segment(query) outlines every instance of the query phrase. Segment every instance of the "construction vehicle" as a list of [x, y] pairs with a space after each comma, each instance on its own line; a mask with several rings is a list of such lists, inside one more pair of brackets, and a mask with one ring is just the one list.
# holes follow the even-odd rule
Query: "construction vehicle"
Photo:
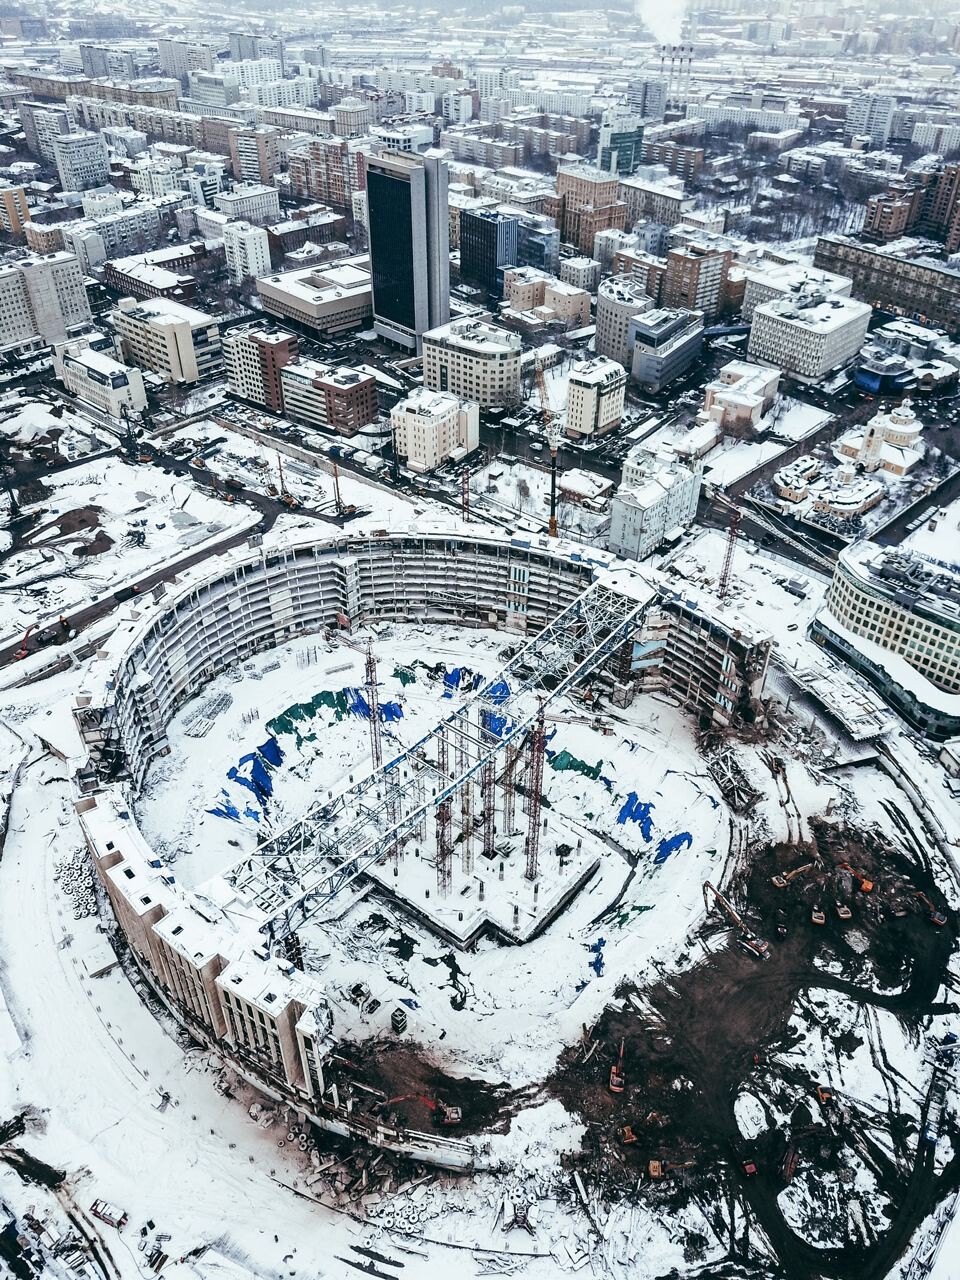
[[648, 1164], [648, 1174], [651, 1180], [660, 1180], [675, 1171], [682, 1170], [694, 1167], [696, 1161], [672, 1162], [666, 1162], [656, 1159], [651, 1159]]
[[824, 925], [826, 921], [826, 915], [820, 906], [816, 905], [811, 912], [811, 920], [813, 924], [820, 926]]
[[818, 1099], [821, 1104], [825, 1104], [831, 1101], [833, 1096], [831, 1090], [823, 1086], [818, 1085], [814, 1087]]
[[846, 922], [850, 920], [852, 916], [852, 912], [849, 906], [838, 899], [835, 904], [837, 916], [841, 921]]
[[726, 898], [709, 882], [704, 882], [703, 889], [705, 910], [709, 913], [710, 907], [708, 893], [712, 894], [717, 905], [738, 931], [737, 945], [753, 957], [764, 960], [770, 960], [770, 948], [767, 942], [757, 937], [748, 927]]
[[815, 864], [812, 861], [784, 874], [777, 874], [771, 878], [771, 883], [776, 887], [780, 889], [784, 888], [795, 878], [813, 868]]
[[927, 895], [921, 891], [917, 891], [916, 896], [926, 907], [929, 913], [928, 917], [931, 923], [937, 927], [943, 927], [947, 922], [947, 916], [937, 908]]
[[28, 654], [27, 644], [31, 634], [35, 628], [37, 624], [30, 624], [26, 630], [20, 648], [15, 652], [14, 657], [17, 660], [23, 660]]
[[620, 1140], [623, 1145], [631, 1145], [637, 1143], [637, 1138], [631, 1126], [625, 1125], [620, 1129], [619, 1134]]
[[438, 1100], [436, 1104], [436, 1115], [441, 1125], [448, 1126], [459, 1125], [462, 1121], [462, 1108], [450, 1105]]
[[743, 1160], [741, 1167], [745, 1175], [749, 1177], [755, 1176], [758, 1172], [758, 1166], [752, 1159]]
[[285, 492], [280, 495], [279, 501], [285, 506], [290, 509], [295, 509], [299, 507], [300, 503], [298, 499], [288, 492]]
[[622, 1038], [618, 1057], [610, 1069], [608, 1086], [610, 1092], [616, 1094], [624, 1092], [626, 1080], [624, 1070], [625, 1048], [625, 1042]]
[[848, 871], [859, 881], [859, 885], [861, 892], [866, 893], [872, 892], [874, 888], [874, 882], [863, 874], [858, 871], [847, 862], [843, 862], [839, 864], [840, 869]]

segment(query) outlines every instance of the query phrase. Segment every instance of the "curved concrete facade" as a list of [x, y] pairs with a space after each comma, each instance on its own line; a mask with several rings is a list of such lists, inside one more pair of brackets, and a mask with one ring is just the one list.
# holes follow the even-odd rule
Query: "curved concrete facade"
[[[151, 763], [168, 752], [167, 727], [179, 708], [215, 676], [261, 651], [328, 626], [407, 621], [495, 627], [516, 635], [534, 634], [585, 590], [598, 572], [620, 562], [606, 553], [555, 542], [452, 532], [385, 532], [332, 539], [302, 528], [231, 554], [212, 571], [209, 564], [195, 567], [159, 597], [137, 602], [92, 662], [88, 686], [76, 698], [75, 718], [89, 755], [78, 775], [78, 810], [89, 852], [136, 962], [166, 1004], [196, 1038], [216, 1048], [236, 1070], [322, 1127], [451, 1168], [477, 1168], [483, 1164], [483, 1146], [428, 1133], [416, 1133], [361, 1114], [324, 1079], [324, 1066], [336, 1047], [323, 987], [286, 960], [266, 953], [254, 918], [247, 929], [223, 925], [230, 904], [185, 890], [145, 841], [130, 810]], [[653, 574], [642, 575], [661, 595], [622, 672], [640, 685], [671, 689], [683, 704], [715, 722], [751, 697], [766, 661], [764, 644], [668, 592]]]

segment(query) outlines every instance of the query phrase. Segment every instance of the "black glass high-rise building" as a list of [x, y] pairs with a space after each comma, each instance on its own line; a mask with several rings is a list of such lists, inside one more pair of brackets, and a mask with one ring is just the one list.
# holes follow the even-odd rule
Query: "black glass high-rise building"
[[518, 264], [518, 218], [495, 210], [484, 209], [472, 210], [464, 209], [460, 215], [460, 275], [462, 280], [479, 285], [492, 293], [502, 294], [504, 269]]
[[369, 157], [366, 162], [368, 234], [371, 262], [374, 326], [379, 335], [419, 352], [422, 333], [449, 320], [449, 241], [447, 195], [447, 152], [432, 150], [422, 155], [391, 152]]

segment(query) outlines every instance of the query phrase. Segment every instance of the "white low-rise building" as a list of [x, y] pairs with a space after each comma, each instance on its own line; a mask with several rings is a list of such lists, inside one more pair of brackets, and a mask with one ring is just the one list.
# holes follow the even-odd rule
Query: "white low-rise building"
[[336, 334], [360, 327], [372, 318], [372, 291], [369, 256], [359, 255], [316, 266], [309, 266], [261, 277], [257, 281], [257, 291], [264, 311], [281, 320], [289, 320], [323, 333]]
[[815, 290], [829, 297], [850, 297], [853, 281], [848, 277], [826, 271], [798, 262], [771, 261], [764, 258], [758, 264], [743, 268], [744, 292], [741, 312], [744, 323], [750, 323], [756, 306], [775, 299], [796, 297]]
[[569, 373], [566, 432], [569, 436], [580, 439], [604, 435], [618, 426], [623, 415], [627, 376], [623, 366], [616, 361], [604, 356], [597, 356], [574, 366]]
[[817, 380], [849, 363], [858, 354], [866, 335], [872, 310], [869, 304], [842, 297], [825, 297], [821, 292], [794, 298], [783, 298], [761, 304], [754, 309], [748, 348], [749, 355], [804, 379]]
[[677, 537], [695, 518], [701, 484], [701, 466], [699, 462], [687, 462], [665, 453], [654, 456], [641, 453], [624, 468], [623, 483], [614, 495], [610, 505], [611, 524], [607, 549], [627, 559], [644, 559], [665, 542]]
[[780, 375], [779, 370], [736, 359], [723, 366], [716, 377], [705, 386], [704, 410], [712, 420], [716, 421], [724, 432], [736, 432], [757, 426], [776, 400]]
[[391, 413], [395, 454], [404, 459], [409, 470], [419, 473], [432, 471], [451, 458], [455, 460], [464, 457], [479, 446], [479, 409], [476, 403], [461, 400], [455, 395], [420, 388], [395, 405]]
[[521, 341], [519, 336], [484, 321], [475, 319], [460, 319], [426, 332], [423, 336], [423, 381], [426, 388], [451, 395], [486, 407], [511, 405], [519, 401], [521, 393]]
[[877, 413], [862, 427], [855, 427], [841, 436], [837, 443], [837, 453], [846, 458], [853, 459], [866, 472], [882, 471], [897, 477], [905, 476], [923, 458], [925, 447], [922, 437], [922, 424], [908, 399], [893, 409]]
[[215, 208], [232, 219], [246, 221], [259, 225], [268, 225], [280, 220], [279, 192], [275, 187], [258, 184], [238, 184], [229, 192], [221, 192], [214, 197]]
[[139, 301], [124, 297], [108, 318], [116, 333], [119, 350], [125, 362], [153, 372], [168, 382], [190, 384], [218, 371], [222, 365], [221, 344], [219, 327], [214, 317], [168, 298], [156, 298]]
[[143, 411], [147, 402], [141, 370], [135, 366], [126, 366], [107, 352], [93, 349], [89, 344], [91, 338], [84, 338], [57, 345], [54, 350], [54, 368], [56, 375], [66, 389], [82, 401], [115, 418], [120, 418], [128, 413]]

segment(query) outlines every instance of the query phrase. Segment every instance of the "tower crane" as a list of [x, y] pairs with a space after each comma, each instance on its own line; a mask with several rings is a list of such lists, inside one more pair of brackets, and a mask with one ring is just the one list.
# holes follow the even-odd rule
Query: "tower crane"
[[541, 415], [544, 431], [550, 451], [551, 470], [550, 511], [548, 527], [548, 536], [555, 539], [558, 535], [556, 483], [557, 479], [557, 459], [561, 433], [558, 419], [554, 415], [550, 405], [543, 364], [541, 359], [538, 355], [535, 361], [535, 379], [541, 406]]

